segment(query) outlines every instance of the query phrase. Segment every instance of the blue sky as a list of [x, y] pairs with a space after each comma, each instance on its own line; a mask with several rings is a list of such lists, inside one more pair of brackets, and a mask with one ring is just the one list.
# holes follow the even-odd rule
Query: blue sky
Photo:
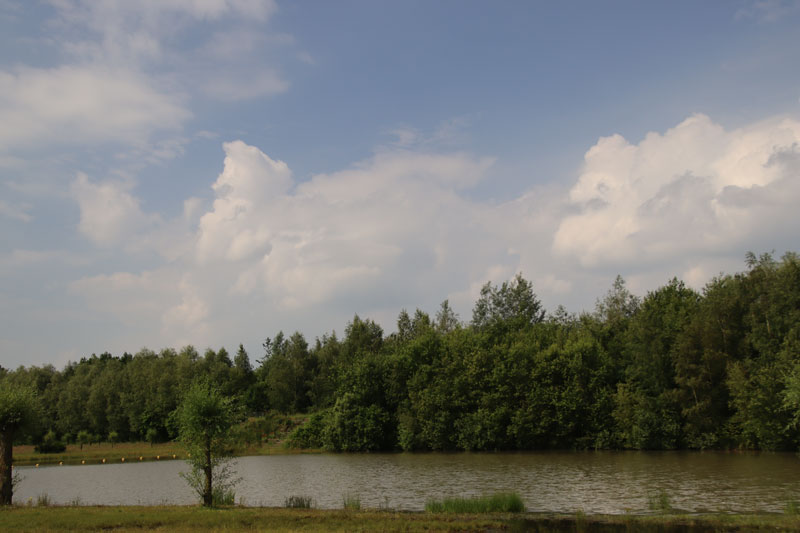
[[503, 281], [522, 271], [548, 309], [591, 310], [619, 272], [640, 296], [677, 276], [699, 290], [717, 273], [742, 270], [745, 251], [798, 251], [800, 185], [800, 3], [775, 0], [728, 2], [287, 2], [263, 0], [28, 1], [0, 0], [0, 365], [63, 363], [106, 350], [116, 354], [192, 344], [200, 348], [243, 345], [257, 358], [261, 341], [279, 330], [303, 332], [309, 339], [344, 327], [355, 313], [378, 320], [389, 333], [401, 308], [434, 311], [446, 297], [466, 321], [482, 283]]

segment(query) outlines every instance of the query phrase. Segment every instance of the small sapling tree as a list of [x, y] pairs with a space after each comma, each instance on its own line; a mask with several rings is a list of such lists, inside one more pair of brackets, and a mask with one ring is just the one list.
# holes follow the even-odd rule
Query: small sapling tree
[[89, 432], [85, 430], [80, 430], [77, 434], [76, 439], [78, 443], [81, 451], [84, 444], [89, 444], [91, 439]]
[[145, 437], [145, 439], [150, 443], [151, 449], [156, 441], [157, 443], [158, 437], [158, 431], [154, 428], [151, 427], [147, 429]]
[[202, 500], [204, 506], [213, 506], [215, 493], [220, 495], [229, 490], [236, 481], [230, 467], [230, 461], [234, 444], [231, 427], [241, 420], [241, 411], [234, 399], [224, 396], [221, 391], [206, 381], [197, 381], [189, 387], [180, 405], [173, 414], [175, 425], [178, 431], [178, 437], [188, 453], [186, 460], [191, 467], [191, 472], [182, 475]]
[[12, 472], [13, 450], [13, 442], [16, 434], [35, 420], [37, 413], [37, 402], [35, 394], [32, 389], [11, 384], [7, 382], [0, 382], [0, 505], [11, 505], [13, 492], [13, 476]]

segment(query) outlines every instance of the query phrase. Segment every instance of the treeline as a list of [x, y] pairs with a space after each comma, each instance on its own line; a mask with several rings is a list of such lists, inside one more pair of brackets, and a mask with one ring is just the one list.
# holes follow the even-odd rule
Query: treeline
[[318, 338], [311, 346], [299, 332], [267, 339], [255, 369], [242, 346], [233, 357], [224, 349], [206, 351], [202, 356], [192, 347], [116, 357], [106, 353], [68, 364], [61, 372], [50, 366], [1, 371], [5, 379], [35, 387], [44, 406], [40, 426], [25, 438], [37, 443], [49, 430], [69, 442], [81, 431], [103, 436], [113, 432], [121, 440], [175, 438], [168, 418], [191, 382], [202, 375], [242, 402], [249, 414], [309, 412], [308, 421], [291, 436], [292, 445], [341, 451], [422, 450], [638, 449], [685, 449], [728, 448], [797, 450], [800, 443], [800, 257], [790, 252], [777, 261], [770, 255], [748, 255], [746, 272], [714, 278], [700, 294], [674, 279], [640, 299], [630, 293], [620, 277], [592, 312], [574, 316], [561, 308], [546, 314], [530, 283], [520, 276], [498, 286], [485, 284], [468, 323], [461, 322], [445, 300], [434, 316], [421, 311], [399, 313], [396, 332], [387, 336], [375, 322], [355, 316], [340, 339], [335, 333]]

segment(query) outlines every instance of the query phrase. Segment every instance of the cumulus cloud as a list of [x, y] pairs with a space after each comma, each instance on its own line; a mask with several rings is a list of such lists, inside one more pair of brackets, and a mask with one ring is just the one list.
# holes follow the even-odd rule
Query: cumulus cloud
[[[621, 272], [635, 293], [653, 289], [676, 275], [698, 288], [719, 272], [739, 269], [745, 250], [793, 249], [800, 191], [800, 123], [783, 117], [730, 131], [699, 114], [662, 133], [652, 133], [635, 145], [618, 136], [602, 138], [586, 153], [583, 171], [569, 189], [554, 184], [534, 189], [509, 202], [498, 204], [470, 197], [469, 190], [493, 173], [493, 160], [459, 152], [433, 153], [400, 148], [380, 150], [372, 157], [337, 172], [320, 174], [301, 182], [294, 179], [289, 165], [240, 140], [224, 144], [224, 168], [213, 184], [213, 203], [190, 199], [178, 219], [150, 226], [128, 189], [78, 180], [77, 184], [118, 205], [123, 220], [102, 232], [87, 222], [86, 232], [99, 243], [123, 241], [124, 230], [140, 219], [140, 243], [174, 251], [166, 265], [140, 274], [121, 273], [85, 279], [73, 285], [74, 294], [85, 294], [93, 308], [123, 315], [125, 322], [137, 323], [168, 345], [184, 342], [230, 344], [282, 329], [301, 329], [311, 336], [341, 327], [357, 312], [380, 321], [390, 330], [399, 309], [416, 305], [431, 311], [446, 297], [466, 319], [482, 285], [488, 280], [499, 284], [521, 270], [550, 310], [558, 304], [586, 310]], [[118, 301], [143, 300], [131, 311]]]
[[[183, 219], [162, 223], [137, 241], [166, 247], [153, 235], [170, 231], [171, 249], [182, 251], [169, 259], [169, 264], [142, 274], [124, 273], [86, 278], [72, 285], [73, 293], [85, 295], [92, 308], [116, 314], [162, 335], [165, 343], [219, 341], [227, 335], [243, 335], [243, 328], [255, 326], [243, 313], [285, 328], [310, 328], [309, 334], [323, 332], [331, 323], [340, 327], [356, 312], [374, 314], [387, 307], [393, 316], [399, 308], [430, 300], [432, 305], [449, 296], [450, 289], [474, 285], [476, 295], [487, 274], [494, 277], [514, 274], [516, 266], [508, 267], [509, 248], [504, 238], [512, 212], [522, 214], [518, 208], [478, 204], [459, 193], [483, 179], [493, 163], [492, 158], [477, 158], [464, 153], [436, 154], [388, 150], [342, 171], [314, 176], [311, 180], [297, 184], [287, 164], [273, 159], [256, 147], [237, 141], [224, 144], [224, 168], [212, 186], [215, 198], [209, 207], [198, 201], [187, 202]], [[75, 181], [76, 197], [95, 198], [82, 211], [103, 212], [102, 204], [116, 204], [120, 219], [98, 229], [88, 216], [81, 229], [99, 244], [124, 242], [129, 229], [148, 220], [127, 188], [110, 184], [92, 184], [84, 176]], [[130, 311], [118, 299], [148, 300]], [[172, 231], [192, 221], [195, 225], [191, 231]], [[158, 311], [149, 307], [158, 301]], [[502, 273], [494, 267], [503, 263]]]
[[573, 213], [563, 219], [555, 235], [553, 247], [558, 254], [575, 258], [585, 267], [612, 265], [640, 266], [674, 262], [676, 258], [729, 253], [734, 250], [741, 256], [746, 249], [780, 248], [787, 229], [796, 224], [796, 206], [800, 196], [800, 178], [797, 162], [800, 122], [786, 118], [775, 119], [728, 131], [704, 115], [694, 115], [663, 134], [650, 133], [638, 144], [632, 144], [618, 135], [600, 139], [586, 154], [582, 173], [568, 194]]
[[450, 254], [448, 235], [475, 207], [454, 191], [475, 183], [492, 163], [490, 159], [476, 159], [463, 154], [437, 155], [400, 152], [383, 153], [350, 169], [328, 175], [320, 175], [295, 187], [287, 164], [271, 159], [257, 148], [238, 141], [225, 144], [226, 157], [223, 171], [213, 186], [216, 196], [212, 209], [200, 219], [197, 243], [198, 259], [202, 262], [214, 259], [237, 263], [243, 266], [232, 289], [243, 293], [257, 289], [280, 295], [284, 303], [296, 306], [323, 300], [337, 292], [349, 290], [397, 274], [399, 269], [408, 268], [416, 260], [420, 269], [445, 270]]

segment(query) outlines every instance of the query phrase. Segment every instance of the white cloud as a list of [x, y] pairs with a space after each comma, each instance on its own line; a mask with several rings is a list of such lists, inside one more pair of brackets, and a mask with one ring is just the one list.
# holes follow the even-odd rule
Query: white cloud
[[557, 253], [577, 258], [584, 267], [611, 265], [648, 265], [673, 262], [678, 258], [736, 252], [741, 256], [749, 248], [779, 248], [787, 228], [796, 222], [796, 206], [800, 198], [800, 176], [796, 162], [800, 131], [800, 122], [786, 118], [773, 119], [729, 132], [703, 115], [695, 115], [663, 134], [650, 133], [636, 146], [617, 135], [600, 139], [586, 154], [584, 169], [569, 195], [575, 213], [563, 219], [555, 236], [553, 248]]
[[[488, 280], [498, 284], [521, 271], [550, 310], [563, 303], [570, 309], [588, 309], [620, 272], [636, 293], [653, 289], [677, 274], [696, 288], [721, 271], [739, 270], [745, 250], [793, 249], [798, 221], [795, 206], [800, 198], [800, 124], [780, 118], [729, 131], [698, 114], [662, 134], [652, 133], [636, 145], [616, 136], [601, 139], [587, 152], [584, 170], [569, 191], [556, 185], [534, 189], [503, 205], [473, 199], [465, 192], [492, 174], [492, 160], [461, 153], [427, 153], [401, 149], [385, 150], [346, 169], [296, 183], [288, 165], [239, 140], [224, 144], [224, 168], [213, 185], [213, 204], [190, 198], [179, 219], [144, 227], [137, 242], [161, 251], [169, 263], [141, 274], [121, 273], [87, 279], [72, 285], [75, 293], [85, 294], [92, 308], [120, 315], [121, 322], [137, 325], [165, 346], [188, 342], [232, 345], [278, 331], [300, 329], [310, 336], [343, 327], [355, 312], [382, 320], [389, 331], [400, 308], [418, 306], [434, 313], [438, 302], [447, 297], [466, 321], [481, 286]], [[108, 193], [134, 218], [142, 216], [128, 189], [113, 186]], [[119, 242], [124, 231], [112, 232]]]
[[90, 142], [97, 143], [112, 141], [141, 143], [156, 130], [177, 130], [190, 115], [177, 97], [166, 95], [153, 88], [148, 80], [130, 71], [89, 66], [65, 66], [51, 69], [18, 68], [13, 71], [0, 71], [0, 140], [0, 149], [34, 146], [50, 142], [73, 144]]
[[[289, 83], [282, 77], [268, 50], [293, 44], [291, 36], [264, 31], [264, 24], [278, 8], [273, 0], [161, 0], [100, 2], [92, 0], [62, 0], [56, 3], [59, 15], [54, 27], [59, 30], [60, 47], [81, 63], [105, 65], [123, 65], [129, 69], [148, 74], [154, 79], [160, 77], [187, 93], [201, 92], [207, 96], [224, 100], [240, 100], [272, 95], [287, 90]], [[233, 29], [226, 29], [223, 19], [232, 19], [237, 23]], [[197, 32], [188, 39], [181, 39], [190, 29]]]
[[146, 229], [157, 221], [157, 217], [143, 214], [139, 206], [139, 201], [130, 193], [128, 184], [114, 182], [92, 183], [85, 174], [79, 174], [71, 187], [71, 192], [80, 209], [80, 221], [78, 227], [81, 232], [96, 244], [102, 246], [109, 246], [126, 242], [137, 233]]

